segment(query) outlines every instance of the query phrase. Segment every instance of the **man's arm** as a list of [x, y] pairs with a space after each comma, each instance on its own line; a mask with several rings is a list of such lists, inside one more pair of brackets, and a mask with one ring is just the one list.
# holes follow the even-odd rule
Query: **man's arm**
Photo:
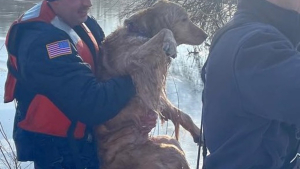
[[[71, 46], [71, 53], [55, 57], [51, 57], [47, 50], [46, 45], [60, 41], [69, 41], [64, 33], [57, 31], [48, 35], [43, 33], [25, 50], [29, 52], [24, 54], [22, 50], [19, 51], [19, 70], [26, 83], [30, 88], [47, 97], [63, 112], [70, 118], [91, 125], [102, 123], [112, 118], [126, 105], [129, 100], [135, 93], [135, 89], [130, 76], [114, 78], [105, 82], [98, 82], [87, 64], [83, 62], [72, 45]], [[20, 45], [26, 44], [25, 39], [31, 35], [26, 35]]]

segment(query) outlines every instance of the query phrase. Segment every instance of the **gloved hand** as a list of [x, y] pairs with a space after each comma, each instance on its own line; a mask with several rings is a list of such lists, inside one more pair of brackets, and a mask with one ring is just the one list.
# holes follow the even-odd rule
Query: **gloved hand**
[[140, 129], [142, 134], [147, 134], [156, 126], [158, 115], [154, 111], [150, 110], [145, 114], [145, 115], [140, 118], [141, 123], [142, 125]]

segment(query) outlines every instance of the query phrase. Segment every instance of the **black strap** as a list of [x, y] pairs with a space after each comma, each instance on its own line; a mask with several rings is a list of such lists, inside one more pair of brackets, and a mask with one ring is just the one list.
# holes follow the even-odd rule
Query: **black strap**
[[[202, 151], [203, 160], [203, 164], [202, 169], [206, 169], [205, 165], [204, 167], [204, 162], [207, 155], [207, 149], [205, 139], [203, 132], [203, 115], [202, 115], [200, 127], [200, 135], [199, 139], [198, 152], [197, 164], [196, 169], [199, 169], [200, 158], [201, 146], [203, 147], [203, 153]], [[202, 96], [202, 101], [203, 99], [203, 94]]]
[[[84, 42], [88, 47], [90, 51], [92, 54], [94, 63], [96, 63], [97, 57], [96, 57], [97, 55], [95, 47], [93, 42], [90, 38], [89, 36], [86, 32], [84, 28], [79, 25], [80, 26], [77, 26], [73, 28], [79, 36]], [[95, 64], [95, 70], [97, 73], [97, 67]]]
[[[97, 62], [97, 60], [101, 60], [101, 53], [96, 53], [97, 49], [95, 49], [95, 46], [92, 40], [84, 28], [80, 25], [77, 26], [73, 28], [75, 32], [79, 35], [82, 40], [83, 40], [90, 50], [92, 54], [94, 63], [96, 64]], [[95, 18], [91, 17], [93, 18], [88, 18], [86, 22], [84, 23], [86, 27], [90, 30], [95, 39], [96, 40], [99, 51], [101, 51], [100, 50], [99, 46], [101, 45], [103, 40], [105, 36], [103, 31], [96, 21]], [[95, 71], [96, 73], [98, 68], [95, 64]], [[99, 58], [96, 57], [98, 56]]]
[[74, 133], [76, 128], [77, 122], [73, 121], [72, 121], [67, 133], [68, 140], [69, 142], [70, 148], [72, 152], [73, 161], [74, 161], [76, 168], [74, 169], [84, 169], [85, 167], [82, 162], [81, 159], [79, 150], [76, 140], [74, 136]]

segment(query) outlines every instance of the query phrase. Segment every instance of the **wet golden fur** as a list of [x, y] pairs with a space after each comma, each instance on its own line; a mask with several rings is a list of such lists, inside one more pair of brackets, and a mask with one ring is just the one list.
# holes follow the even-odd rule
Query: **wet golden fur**
[[189, 169], [184, 153], [176, 140], [168, 136], [162, 136], [149, 138], [148, 135], [143, 135], [139, 130], [142, 126], [140, 119], [146, 113], [153, 111], [160, 115], [162, 119], [166, 120], [170, 119], [176, 125], [176, 137], [178, 137], [178, 130], [179, 124], [191, 133], [195, 141], [198, 141], [200, 132], [198, 127], [194, 124], [189, 116], [178, 109], [170, 103], [166, 96], [165, 89], [167, 70], [171, 60], [170, 56], [175, 57], [177, 45], [184, 44], [199, 45], [205, 40], [206, 34], [189, 20], [188, 16], [183, 8], [176, 4], [165, 1], [160, 1], [152, 7], [135, 14], [125, 21], [123, 26], [118, 29], [107, 37], [103, 44], [103, 59], [98, 63], [102, 68], [98, 73], [99, 78], [104, 80], [114, 76], [129, 74], [131, 75], [137, 90], [137, 94], [123, 110], [114, 118], [103, 125], [97, 127], [96, 133], [98, 144], [98, 151], [103, 161], [103, 169]]

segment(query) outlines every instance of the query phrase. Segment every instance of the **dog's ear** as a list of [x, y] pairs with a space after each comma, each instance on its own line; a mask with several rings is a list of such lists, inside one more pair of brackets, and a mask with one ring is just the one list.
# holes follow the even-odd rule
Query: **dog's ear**
[[123, 25], [126, 27], [131, 24], [133, 23], [132, 19], [128, 18], [126, 20], [125, 18]]
[[136, 33], [140, 32], [139, 27], [137, 21], [137, 20], [132, 17], [129, 18], [124, 21], [124, 26], [128, 28], [127, 29], [131, 32], [138, 32]]
[[144, 16], [147, 10], [143, 10], [145, 11], [136, 14], [132, 16], [124, 21], [124, 26], [127, 27], [128, 31], [138, 33], [143, 36], [149, 37], [149, 30], [147, 28], [147, 22], [145, 20], [145, 16]]

